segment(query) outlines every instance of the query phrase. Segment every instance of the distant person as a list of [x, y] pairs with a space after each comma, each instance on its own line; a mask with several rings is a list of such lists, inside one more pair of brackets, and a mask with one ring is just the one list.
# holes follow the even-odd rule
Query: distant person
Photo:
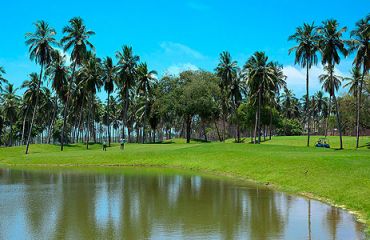
[[124, 150], [126, 141], [125, 139], [121, 138], [120, 141], [120, 149], [123, 150]]
[[103, 141], [103, 151], [107, 151], [107, 145], [106, 141]]

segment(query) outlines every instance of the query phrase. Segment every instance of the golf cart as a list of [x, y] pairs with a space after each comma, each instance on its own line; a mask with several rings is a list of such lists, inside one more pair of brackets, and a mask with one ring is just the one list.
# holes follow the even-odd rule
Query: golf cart
[[329, 140], [326, 138], [320, 138], [317, 142], [315, 146], [318, 147], [326, 148], [330, 148]]

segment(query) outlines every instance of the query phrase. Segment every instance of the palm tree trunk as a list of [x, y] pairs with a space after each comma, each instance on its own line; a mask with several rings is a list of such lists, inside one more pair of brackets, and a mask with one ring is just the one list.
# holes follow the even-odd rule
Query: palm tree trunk
[[258, 124], [258, 144], [260, 144], [261, 140], [261, 106], [262, 98], [261, 89], [259, 90], [258, 99], [258, 122], [257, 120]]
[[13, 144], [13, 130], [12, 123], [10, 123], [10, 129], [9, 144], [10, 148]]
[[191, 133], [191, 116], [189, 116], [191, 115], [187, 116], [186, 121], [186, 142], [189, 143], [190, 143]]
[[218, 126], [216, 120], [214, 122], [217, 134], [220, 142], [222, 142], [222, 140]]
[[47, 141], [48, 144], [50, 144], [50, 141], [51, 137], [54, 124], [56, 116], [58, 109], [57, 101], [57, 97], [55, 94], [55, 103], [53, 113], [52, 119], [49, 127], [49, 133]]
[[272, 136], [272, 111], [270, 111], [270, 116], [269, 131], [269, 140], [271, 140]]
[[330, 118], [331, 110], [331, 97], [333, 96], [329, 96], [328, 110], [328, 114], [326, 118], [325, 129], [325, 138], [327, 137], [328, 129], [328, 119]]
[[[86, 132], [87, 130], [86, 135], [86, 149], [88, 149], [89, 145], [90, 129], [90, 109], [89, 111], [88, 109], [87, 116], [87, 125]], [[90, 102], [90, 107], [89, 109], [91, 108], [91, 101]]]
[[28, 154], [29, 146], [31, 138], [32, 130], [35, 118], [38, 105], [40, 92], [40, 88], [42, 79], [43, 69], [43, 64], [41, 64], [40, 76], [39, 76], [37, 89], [36, 92], [37, 95], [36, 96], [35, 106], [34, 106], [32, 118], [27, 139], [26, 149], [25, 153]]
[[63, 122], [61, 134], [61, 151], [63, 151], [64, 147], [64, 141], [65, 127], [67, 119], [67, 112], [70, 95], [71, 87], [73, 80], [75, 74], [76, 62], [74, 62], [72, 71], [71, 78], [68, 84], [67, 98], [65, 103], [63, 117]]
[[107, 107], [107, 121], [108, 127], [107, 125], [108, 133], [108, 145], [110, 148], [111, 144], [111, 140], [110, 127], [110, 117], [109, 113], [110, 101], [110, 91], [108, 91]]
[[[309, 100], [309, 64], [306, 64], [306, 97], [307, 115], [307, 147], [311, 146], [310, 145], [310, 118], [311, 114]], [[307, 61], [308, 62], [309, 62], [308, 58]]]
[[339, 108], [335, 94], [333, 96], [334, 103], [335, 101], [336, 113], [337, 123], [339, 135], [340, 137], [340, 149], [343, 149], [342, 134], [341, 124], [340, 117]]
[[257, 108], [255, 115], [255, 124], [253, 138], [254, 139], [253, 142], [255, 145], [257, 142], [257, 132], [258, 126], [257, 128], [258, 124], [258, 110]]
[[365, 63], [363, 67], [363, 72], [361, 77], [361, 81], [358, 87], [359, 87], [357, 93], [357, 108], [356, 125], [356, 148], [359, 148], [359, 144], [360, 128], [360, 116], [361, 104], [362, 92], [364, 77], [366, 73], [366, 68]]
[[146, 139], [145, 130], [146, 115], [147, 113], [147, 103], [145, 103], [144, 115], [143, 120], [143, 134], [142, 143], [144, 144]]
[[26, 121], [28, 114], [28, 112], [30, 108], [28, 107], [27, 106], [26, 111], [23, 121], [22, 126], [22, 133], [21, 140], [21, 144], [24, 144], [24, 139], [25, 129]]

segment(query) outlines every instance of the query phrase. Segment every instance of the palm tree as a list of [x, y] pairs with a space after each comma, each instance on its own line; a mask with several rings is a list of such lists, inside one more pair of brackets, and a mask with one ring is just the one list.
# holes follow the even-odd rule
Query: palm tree
[[237, 62], [232, 60], [230, 53], [226, 51], [225, 51], [220, 54], [220, 61], [218, 65], [215, 70], [220, 79], [221, 80], [219, 84], [221, 91], [222, 97], [224, 98], [222, 102], [223, 122], [223, 136], [222, 140], [225, 141], [226, 129], [227, 103], [231, 93], [229, 90], [230, 89], [233, 82], [233, 80], [236, 76], [238, 69]]
[[[306, 103], [310, 102], [309, 101], [309, 71], [312, 65], [316, 65], [318, 60], [317, 55], [319, 48], [318, 44], [319, 42], [319, 37], [317, 32], [317, 28], [314, 23], [310, 24], [304, 23], [303, 26], [297, 27], [296, 32], [288, 38], [289, 41], [293, 40], [297, 42], [298, 45], [293, 47], [294, 48], [289, 49], [289, 54], [295, 50], [295, 64], [300, 64], [303, 68], [306, 67]], [[310, 144], [310, 111], [308, 108], [307, 115], [307, 146], [311, 145]]]
[[127, 111], [128, 111], [132, 93], [134, 87], [137, 74], [137, 64], [140, 59], [139, 56], [133, 54], [132, 47], [127, 46], [123, 46], [121, 52], [116, 52], [116, 58], [118, 59], [117, 72], [117, 85], [119, 85], [121, 98], [124, 102], [124, 107], [122, 117], [123, 117], [122, 122], [122, 138], [126, 137], [125, 136], [125, 123], [127, 120]]
[[108, 138], [108, 145], [110, 148], [111, 143], [110, 124], [110, 115], [109, 111], [110, 103], [110, 94], [113, 92], [114, 88], [114, 82], [116, 75], [116, 69], [114, 65], [111, 57], [107, 57], [104, 61], [103, 63], [103, 67], [102, 71], [103, 75], [102, 76], [104, 83], [104, 89], [107, 93], [107, 108], [106, 112], [107, 116], [107, 120]]
[[76, 67], [81, 65], [87, 54], [89, 48], [94, 50], [94, 46], [90, 43], [89, 38], [96, 33], [86, 29], [83, 20], [79, 17], [75, 17], [70, 20], [69, 25], [63, 28], [63, 33], [65, 36], [61, 39], [61, 43], [63, 46], [65, 52], [71, 50], [71, 60], [73, 63], [71, 76], [68, 84], [66, 101], [64, 106], [63, 117], [63, 124], [61, 134], [61, 151], [63, 151], [64, 143], [64, 135], [65, 127], [67, 119], [67, 111], [70, 97], [72, 84], [74, 80], [76, 69]]
[[153, 70], [149, 71], [146, 63], [140, 63], [138, 66], [137, 70], [138, 82], [138, 94], [144, 97], [145, 102], [144, 106], [143, 123], [143, 136], [142, 143], [145, 143], [145, 126], [148, 110], [148, 102], [150, 102], [150, 98], [149, 95], [156, 80], [156, 78], [157, 72]]
[[22, 89], [26, 89], [23, 95], [23, 103], [25, 103], [26, 107], [25, 112], [23, 118], [21, 141], [22, 145], [24, 141], [25, 128], [26, 122], [29, 114], [29, 110], [31, 110], [33, 105], [34, 107], [38, 96], [38, 94], [39, 88], [38, 90], [39, 77], [37, 73], [32, 73], [29, 75], [30, 79], [23, 82], [21, 86]]
[[[323, 22], [323, 26], [319, 27], [318, 31], [320, 35], [320, 44], [319, 42], [322, 58], [322, 65], [328, 64], [326, 71], [331, 75], [330, 85], [335, 86], [334, 71], [335, 65], [340, 63], [340, 54], [346, 57], [348, 55], [348, 51], [345, 47], [345, 42], [342, 38], [343, 33], [346, 31], [346, 27], [338, 29], [339, 25], [336, 20], [328, 20]], [[340, 137], [340, 149], [343, 149], [342, 134], [342, 128], [340, 119], [339, 108], [335, 94], [332, 94], [333, 98], [336, 109], [336, 114], [338, 129]]]
[[323, 91], [317, 91], [314, 96], [315, 96], [316, 103], [315, 108], [317, 109], [318, 115], [318, 119], [317, 120], [319, 124], [320, 120], [320, 119], [327, 118], [327, 112], [328, 108], [327, 104], [328, 100], [326, 96], [325, 98], [324, 95]]
[[92, 112], [94, 112], [94, 104], [96, 92], [100, 89], [103, 83], [101, 76], [102, 70], [101, 63], [100, 59], [93, 54], [89, 53], [88, 59], [86, 59], [82, 66], [82, 67], [78, 73], [79, 76], [82, 80], [81, 84], [82, 84], [88, 95], [89, 106], [87, 116], [88, 116], [87, 121], [87, 134], [86, 147], [88, 150], [89, 138], [89, 128], [91, 119], [94, 123], [94, 116], [92, 116]]
[[2, 86], [3, 84], [9, 82], [3, 77], [3, 73], [4, 74], [6, 73], [3, 67], [1, 65], [0, 67], [0, 93], [2, 90]]
[[[331, 99], [333, 99], [336, 106], [336, 112], [337, 118], [338, 130], [341, 137], [341, 131], [340, 127], [341, 127], [339, 119], [339, 110], [335, 95], [335, 93], [339, 88], [343, 79], [341, 76], [338, 76], [334, 74], [334, 67], [332, 66], [326, 66], [325, 65], [324, 70], [326, 73], [320, 75], [319, 78], [320, 82], [322, 83], [322, 87], [325, 91], [329, 93], [328, 116], [329, 117], [330, 117], [331, 109]], [[327, 119], [326, 121], [325, 138], [327, 135]], [[340, 142], [341, 144], [340, 149], [342, 149], [342, 141]]]
[[264, 96], [265, 92], [271, 89], [275, 89], [275, 80], [274, 82], [275, 75], [275, 71], [271, 63], [268, 62], [268, 58], [264, 52], [255, 52], [253, 56], [249, 58], [244, 67], [244, 69], [247, 74], [247, 83], [249, 90], [249, 96], [254, 99], [254, 103], [257, 102], [257, 107], [255, 124], [254, 137], [254, 143], [256, 143], [257, 132], [258, 134], [258, 144], [261, 140], [261, 117], [262, 97]]
[[298, 99], [297, 99], [292, 91], [286, 88], [284, 88], [284, 92], [282, 93], [280, 97], [281, 99], [281, 104], [283, 112], [286, 118], [290, 119], [297, 118], [299, 115]]
[[7, 84], [4, 93], [1, 97], [3, 108], [4, 119], [9, 125], [10, 129], [9, 142], [9, 146], [13, 146], [13, 125], [16, 121], [18, 109], [19, 102], [19, 98], [16, 94], [16, 89], [15, 89], [13, 84]]
[[36, 64], [40, 64], [40, 74], [38, 80], [37, 92], [34, 109], [33, 110], [32, 118], [27, 140], [26, 151], [27, 155], [31, 138], [31, 134], [38, 105], [39, 97], [39, 93], [42, 80], [42, 76], [44, 68], [49, 65], [52, 60], [52, 53], [54, 50], [52, 46], [57, 44], [57, 43], [54, 37], [56, 35], [56, 31], [52, 28], [46, 22], [41, 20], [35, 23], [36, 31], [33, 33], [30, 32], [25, 35], [27, 39], [25, 44], [29, 46], [30, 59], [36, 62]]
[[362, 66], [362, 74], [360, 79], [358, 79], [359, 83], [356, 88], [358, 88], [356, 96], [357, 100], [356, 105], [357, 109], [356, 120], [356, 148], [360, 147], [359, 146], [360, 124], [360, 117], [361, 103], [362, 93], [364, 78], [370, 68], [370, 22], [369, 24], [370, 18], [370, 13], [366, 18], [362, 19], [356, 23], [356, 29], [352, 30], [350, 34], [352, 38], [349, 43], [350, 43], [350, 51], [356, 51], [356, 55], [353, 63], [356, 68], [360, 70]]
[[65, 65], [66, 57], [65, 55], [58, 51], [54, 51], [52, 55], [52, 61], [47, 68], [44, 75], [48, 76], [50, 83], [51, 81], [51, 86], [58, 96], [64, 101], [66, 100], [67, 87], [68, 83], [69, 70], [67, 66]]

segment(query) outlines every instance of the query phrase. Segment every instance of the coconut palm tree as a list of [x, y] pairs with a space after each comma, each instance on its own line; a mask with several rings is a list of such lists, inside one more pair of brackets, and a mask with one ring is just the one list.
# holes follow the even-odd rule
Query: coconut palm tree
[[66, 63], [66, 58], [65, 54], [64, 54], [59, 51], [54, 51], [52, 55], [52, 61], [46, 69], [45, 74], [48, 78], [51, 83], [51, 87], [60, 98], [64, 101], [66, 101], [67, 86], [68, 84], [69, 68], [65, 65]]
[[138, 93], [140, 95], [144, 98], [145, 102], [144, 106], [143, 123], [143, 136], [142, 143], [145, 143], [145, 125], [148, 113], [148, 104], [150, 101], [150, 97], [149, 95], [151, 92], [153, 85], [157, 79], [156, 77], [157, 73], [155, 70], [153, 70], [149, 71], [146, 63], [140, 63], [137, 69]]
[[110, 122], [110, 115], [109, 111], [110, 103], [110, 94], [113, 92], [114, 88], [114, 83], [116, 75], [116, 68], [114, 65], [111, 57], [107, 57], [103, 62], [102, 69], [102, 77], [104, 84], [104, 89], [107, 93], [107, 106], [106, 104], [107, 109], [106, 112], [107, 116], [107, 120], [108, 140], [108, 145], [110, 148], [111, 143]]
[[222, 96], [223, 98], [222, 105], [223, 127], [223, 136], [222, 140], [225, 141], [226, 129], [227, 104], [231, 93], [230, 91], [233, 80], [236, 77], [238, 69], [237, 62], [232, 60], [230, 53], [226, 51], [225, 51], [220, 54], [220, 56], [219, 63], [215, 70], [217, 74], [217, 76], [221, 78], [219, 79], [221, 80], [219, 84], [221, 91]]
[[367, 74], [370, 68], [370, 22], [369, 24], [370, 18], [370, 13], [366, 18], [362, 19], [356, 23], [356, 29], [352, 30], [350, 35], [352, 39], [349, 42], [350, 47], [350, 51], [355, 51], [356, 55], [353, 62], [354, 66], [358, 69], [362, 69], [362, 74], [356, 87], [358, 89], [356, 92], [356, 101], [357, 99], [356, 105], [357, 109], [356, 120], [356, 148], [360, 147], [359, 146], [360, 124], [360, 119], [361, 103], [363, 84], [365, 75]]
[[56, 31], [51, 27], [44, 21], [42, 20], [35, 23], [36, 30], [33, 34], [32, 32], [26, 33], [26, 44], [29, 48], [30, 59], [36, 63], [36, 64], [40, 64], [40, 74], [38, 80], [37, 93], [31, 121], [30, 127], [27, 139], [26, 150], [26, 154], [28, 154], [29, 145], [30, 143], [32, 130], [36, 113], [38, 107], [39, 95], [40, 88], [42, 81], [42, 76], [44, 67], [48, 66], [52, 60], [53, 46], [57, 45], [57, 41], [55, 39]]
[[13, 124], [16, 122], [19, 104], [19, 98], [16, 94], [16, 89], [15, 89], [13, 84], [7, 84], [5, 88], [4, 93], [1, 97], [1, 101], [3, 106], [3, 112], [5, 123], [8, 123], [10, 128], [9, 141], [9, 146], [13, 146]]
[[39, 78], [38, 74], [34, 72], [29, 75], [29, 80], [26, 80], [22, 83], [21, 88], [26, 90], [25, 91], [23, 95], [23, 104], [24, 102], [26, 107], [25, 112], [23, 118], [21, 141], [22, 145], [24, 141], [25, 128], [26, 124], [26, 123], [29, 113], [30, 110], [35, 107], [36, 100], [38, 96], [38, 90], [39, 92], [38, 86], [39, 82]]
[[138, 55], [134, 55], [132, 47], [127, 46], [123, 46], [121, 51], [116, 52], [116, 58], [118, 59], [117, 72], [117, 85], [119, 86], [121, 98], [124, 102], [124, 107], [122, 117], [123, 117], [122, 122], [122, 138], [125, 138], [125, 124], [127, 120], [127, 111], [128, 111], [131, 98], [135, 84], [137, 73], [137, 64], [140, 59]]
[[[293, 47], [289, 50], [289, 54], [295, 51], [295, 64], [300, 64], [303, 68], [306, 67], [306, 103], [310, 102], [309, 101], [309, 71], [313, 65], [316, 65], [318, 60], [317, 53], [319, 50], [319, 37], [317, 32], [317, 28], [314, 23], [310, 24], [304, 23], [303, 26], [297, 27], [296, 32], [287, 39], [290, 41], [295, 41], [298, 45]], [[309, 124], [310, 116], [310, 110], [308, 110], [306, 114], [307, 114], [307, 146], [311, 145], [310, 144], [310, 122]]]
[[67, 91], [67, 95], [63, 113], [63, 124], [61, 134], [61, 151], [63, 151], [64, 143], [64, 135], [65, 127], [67, 119], [67, 111], [70, 97], [71, 93], [72, 84], [74, 80], [76, 69], [76, 67], [80, 66], [85, 59], [88, 51], [88, 49], [94, 50], [94, 46], [92, 44], [89, 40], [90, 37], [96, 33], [87, 29], [83, 21], [80, 17], [74, 17], [69, 21], [69, 25], [63, 28], [63, 33], [65, 36], [61, 39], [61, 43], [63, 46], [65, 52], [71, 51], [72, 71], [70, 79], [68, 84]]
[[[329, 65], [324, 67], [324, 70], [326, 73], [319, 75], [319, 79], [322, 85], [322, 87], [328, 94], [329, 92], [329, 100], [328, 117], [330, 116], [331, 110], [331, 99], [333, 99], [336, 106], [336, 112], [337, 118], [338, 130], [341, 136], [341, 128], [339, 116], [339, 109], [335, 94], [335, 93], [339, 88], [343, 79], [341, 76], [335, 75], [334, 71], [334, 67]], [[327, 134], [327, 121], [326, 123], [325, 138]], [[342, 140], [341, 143], [340, 149], [344, 148], [343, 147], [342, 144]]]
[[[326, 70], [331, 76], [331, 84], [334, 88], [336, 79], [334, 79], [334, 72], [335, 64], [340, 64], [340, 54], [345, 57], [349, 54], [345, 46], [345, 42], [342, 38], [343, 33], [348, 29], [345, 27], [339, 29], [339, 23], [335, 20], [328, 20], [323, 22], [323, 26], [319, 27], [318, 30], [320, 37], [320, 44], [319, 42], [322, 58], [322, 65], [328, 64]], [[338, 128], [340, 139], [340, 149], [343, 149], [342, 133], [342, 129], [340, 118], [339, 108], [335, 94], [332, 95], [336, 110], [336, 115]]]
[[258, 133], [258, 139], [257, 143], [260, 143], [261, 139], [261, 116], [262, 98], [266, 92], [270, 89], [276, 89], [274, 80], [275, 76], [275, 71], [271, 63], [268, 62], [268, 58], [264, 52], [255, 52], [253, 56], [249, 58], [244, 67], [244, 70], [247, 74], [247, 83], [249, 91], [249, 96], [254, 100], [255, 104], [257, 101], [257, 107], [255, 124], [254, 137], [254, 143], [256, 143], [256, 138]]
[[317, 119], [318, 124], [322, 118], [326, 119], [328, 114], [327, 115], [328, 105], [327, 107], [328, 100], [326, 96], [325, 98], [323, 91], [317, 91], [314, 96], [315, 96], [316, 103], [315, 104], [315, 109], [317, 109], [318, 114]]
[[89, 53], [88, 59], [86, 59], [78, 73], [79, 77], [83, 80], [80, 84], [82, 84], [88, 95], [89, 106], [87, 116], [88, 116], [87, 121], [87, 134], [86, 147], [88, 150], [89, 138], [89, 128], [91, 119], [94, 123], [95, 116], [92, 116], [94, 111], [94, 104], [95, 98], [97, 91], [99, 91], [103, 84], [103, 81], [101, 76], [102, 72], [101, 60], [91, 53]]
[[8, 81], [3, 77], [3, 73], [4, 74], [6, 73], [3, 67], [1, 65], [0, 67], [0, 93], [2, 90], [2, 85], [7, 83]]

